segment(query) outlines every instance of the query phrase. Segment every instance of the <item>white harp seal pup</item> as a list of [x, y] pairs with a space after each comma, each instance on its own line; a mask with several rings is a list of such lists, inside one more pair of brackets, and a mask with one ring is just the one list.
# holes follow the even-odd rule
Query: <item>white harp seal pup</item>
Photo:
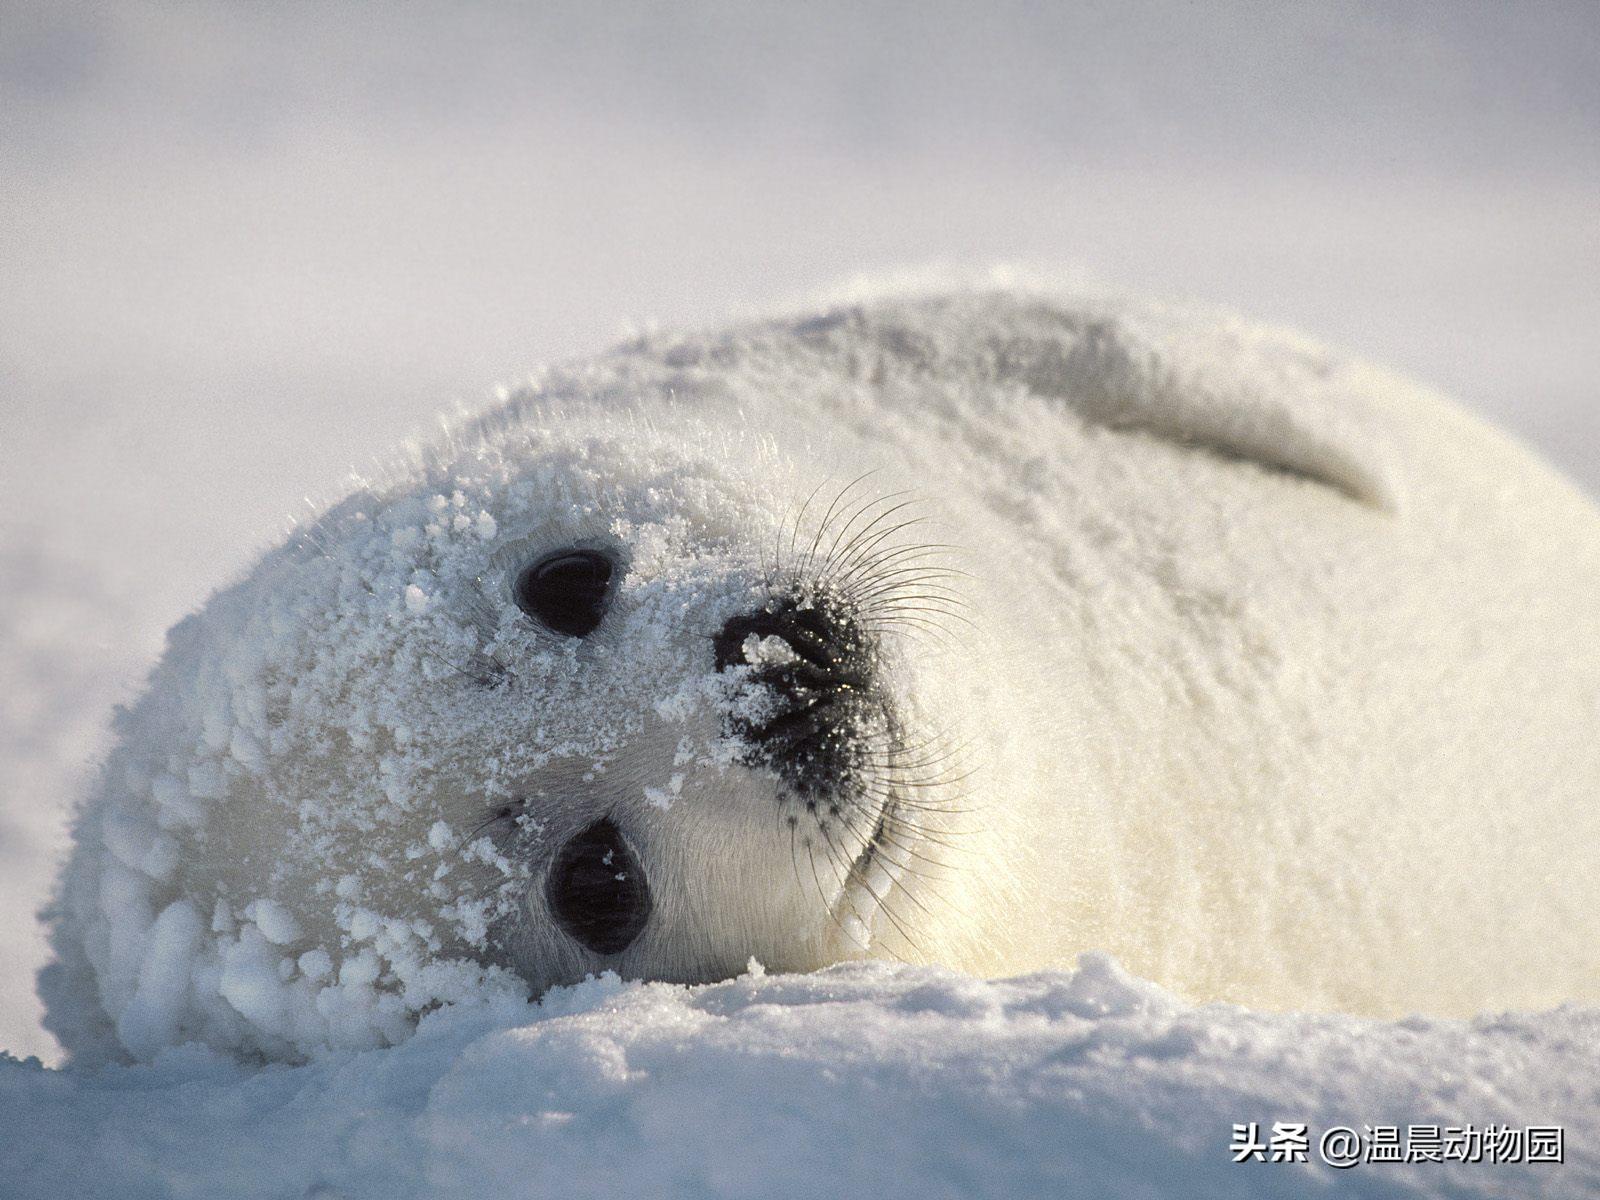
[[1453, 1014], [1600, 996], [1600, 518], [1593, 504], [1516, 444], [1421, 387], [1295, 336], [1211, 313], [1134, 302], [982, 287], [877, 298], [703, 335], [655, 334], [538, 378], [360, 487], [176, 627], [144, 697], [118, 716], [117, 745], [76, 822], [74, 849], [50, 912], [57, 959], [41, 978], [51, 1027], [79, 1057], [146, 1058], [185, 1040], [276, 1060], [403, 1039], [421, 1012], [487, 990], [529, 996], [595, 972], [686, 983], [877, 955], [995, 975], [1060, 965], [1093, 948], [1188, 996], [1269, 1007]]

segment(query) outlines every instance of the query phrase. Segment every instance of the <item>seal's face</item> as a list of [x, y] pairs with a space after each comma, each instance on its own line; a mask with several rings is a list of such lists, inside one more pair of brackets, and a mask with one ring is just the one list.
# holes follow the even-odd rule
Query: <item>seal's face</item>
[[[877, 631], [859, 580], [829, 579], [825, 571], [757, 575], [736, 559], [679, 594], [680, 610], [664, 628], [653, 605], [613, 616], [611, 606], [629, 604], [626, 547], [573, 546], [547, 552], [519, 570], [512, 590], [520, 612], [542, 630], [572, 640], [572, 659], [599, 679], [636, 644], [654, 640], [682, 648], [672, 675], [630, 679], [636, 697], [612, 753], [556, 756], [489, 819], [500, 855], [526, 872], [526, 888], [493, 931], [494, 950], [538, 987], [608, 967], [642, 977], [693, 980], [723, 977], [753, 957], [783, 966], [819, 963], [849, 952], [840, 934], [865, 949], [874, 890], [893, 886], [887, 848], [895, 825], [895, 769], [912, 765], [897, 729], [893, 655]], [[510, 667], [499, 690], [510, 704], [527, 692]], [[586, 646], [610, 622], [607, 640]]]
[[778, 969], [805, 969], [863, 951], [894, 922], [894, 891], [911, 861], [916, 815], [938, 805], [950, 772], [944, 741], [926, 717], [918, 676], [932, 644], [918, 633], [941, 589], [931, 550], [907, 538], [908, 510], [864, 483], [820, 489], [807, 501], [769, 460], [741, 477], [723, 465], [744, 460], [720, 448], [705, 462], [675, 460], [641, 478], [637, 435], [622, 446], [595, 439], [578, 448], [500, 446], [440, 472], [435, 491], [349, 502], [324, 525], [299, 573], [314, 575], [323, 602], [300, 606], [294, 654], [314, 660], [318, 695], [338, 694], [344, 702], [295, 717], [304, 753], [262, 773], [265, 792], [299, 812], [296, 861], [312, 864], [303, 886], [323, 889], [343, 938], [397, 919], [426, 938], [432, 950], [508, 966], [537, 989], [610, 968], [630, 977], [698, 982], [739, 972], [752, 957]]

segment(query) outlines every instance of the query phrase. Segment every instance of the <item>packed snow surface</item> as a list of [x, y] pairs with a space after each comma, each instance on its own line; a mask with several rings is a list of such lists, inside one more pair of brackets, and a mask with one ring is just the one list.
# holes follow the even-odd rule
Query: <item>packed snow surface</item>
[[[11, 1059], [0, 1061], [0, 1195], [20, 1197], [304, 1197], [397, 1200], [406, 1197], [1025, 1197], [1584, 1196], [1600, 1191], [1600, 1091], [1593, 1069], [1600, 1011], [1568, 1009], [1532, 1016], [1382, 1023], [1331, 1015], [1267, 1015], [1224, 1005], [1195, 1007], [1091, 954], [1074, 970], [989, 982], [940, 969], [853, 962], [804, 976], [751, 973], [723, 984], [694, 987], [620, 982], [612, 975], [550, 993], [537, 1007], [505, 998], [455, 1006], [423, 1018], [416, 1036], [391, 1049], [331, 1053], [303, 1065], [252, 1069], [194, 1046], [169, 1051], [148, 1065], [62, 1072]], [[1394, 1126], [1408, 1145], [1413, 1125], [1475, 1130], [1451, 1141], [1465, 1155], [1487, 1127], [1563, 1126], [1562, 1163], [1364, 1162], [1339, 1170], [1320, 1161], [1327, 1130]], [[1306, 1125], [1306, 1162], [1236, 1161], [1234, 1126], [1254, 1124], [1268, 1146], [1273, 1125]]]

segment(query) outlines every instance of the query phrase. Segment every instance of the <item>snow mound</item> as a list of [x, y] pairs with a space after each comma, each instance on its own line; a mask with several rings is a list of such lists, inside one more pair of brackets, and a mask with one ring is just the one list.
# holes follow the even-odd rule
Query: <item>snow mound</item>
[[[988, 982], [942, 969], [853, 962], [804, 976], [752, 973], [727, 983], [694, 987], [619, 982], [613, 975], [550, 992], [536, 1008], [501, 997], [435, 1011], [403, 1045], [254, 1070], [195, 1046], [169, 1050], [150, 1065], [49, 1071], [34, 1061], [0, 1060], [0, 1191], [8, 1195], [267, 1197], [704, 1196], [1307, 1196], [1335, 1187], [1373, 1196], [1585, 1196], [1600, 1186], [1600, 1097], [1586, 1064], [1600, 1034], [1600, 1011], [1566, 1008], [1539, 1015], [1384, 1023], [1334, 1015], [1270, 1015], [1222, 1005], [1191, 1007], [1098, 954], [1084, 956], [1077, 969]], [[1564, 1126], [1564, 1163], [1365, 1162], [1341, 1171], [1318, 1160], [1326, 1129], [1412, 1126]], [[1234, 1161], [1235, 1125], [1256, 1122], [1263, 1142], [1274, 1122], [1307, 1125], [1307, 1162]]]

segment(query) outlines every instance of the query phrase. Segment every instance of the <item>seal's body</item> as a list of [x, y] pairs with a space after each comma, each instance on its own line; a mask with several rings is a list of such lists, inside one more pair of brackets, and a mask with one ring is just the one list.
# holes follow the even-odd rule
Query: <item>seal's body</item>
[[1184, 993], [1261, 1005], [1455, 1013], [1600, 996], [1600, 749], [1600, 513], [1511, 442], [1416, 387], [1292, 337], [1231, 320], [1135, 305], [977, 291], [879, 302], [702, 337], [654, 336], [543, 378], [339, 505], [176, 629], [146, 697], [119, 719], [120, 744], [86, 808], [53, 917], [58, 960], [43, 979], [52, 1028], [79, 1053], [144, 1056], [186, 1038], [277, 1058], [398, 1039], [427, 1007], [488, 989], [523, 993], [599, 971], [688, 982], [877, 953], [997, 974], [1062, 964], [1093, 947]]

